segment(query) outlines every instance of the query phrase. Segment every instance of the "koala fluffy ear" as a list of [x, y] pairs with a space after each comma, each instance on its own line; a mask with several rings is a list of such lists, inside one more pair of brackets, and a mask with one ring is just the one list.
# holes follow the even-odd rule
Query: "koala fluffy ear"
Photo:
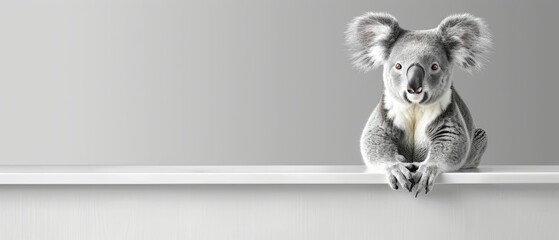
[[482, 60], [485, 60], [485, 56], [491, 46], [491, 41], [489, 29], [482, 19], [473, 16], [469, 14], [460, 14], [458, 15], [452, 15], [444, 19], [437, 28], [438, 33], [445, 48], [447, 56], [450, 62], [455, 64], [461, 67], [467, 71], [480, 68]]
[[396, 18], [386, 13], [372, 13], [370, 12], [355, 18], [348, 26], [346, 33], [346, 42], [351, 49], [352, 53], [352, 61], [354, 66], [367, 71], [383, 64], [389, 56], [392, 45], [397, 39], [402, 29], [400, 28]]

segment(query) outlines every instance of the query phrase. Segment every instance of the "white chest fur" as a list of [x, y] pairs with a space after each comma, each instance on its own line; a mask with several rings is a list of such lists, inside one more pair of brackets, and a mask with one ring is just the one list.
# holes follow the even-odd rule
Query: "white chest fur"
[[450, 90], [438, 101], [429, 105], [409, 104], [405, 104], [395, 99], [391, 98], [389, 94], [385, 94], [385, 107], [387, 110], [387, 117], [393, 120], [395, 126], [404, 131], [405, 139], [408, 144], [413, 145], [421, 145], [427, 142], [428, 140], [426, 132], [427, 127], [443, 112], [450, 103], [451, 99], [451, 92]]

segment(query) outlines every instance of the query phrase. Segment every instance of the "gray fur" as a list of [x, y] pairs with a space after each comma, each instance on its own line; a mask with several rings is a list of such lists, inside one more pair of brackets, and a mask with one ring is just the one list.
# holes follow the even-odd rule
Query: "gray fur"
[[[364, 129], [361, 139], [361, 150], [365, 163], [369, 168], [382, 170], [386, 173], [389, 185], [394, 189], [402, 187], [415, 192], [416, 196], [422, 191], [429, 192], [433, 187], [436, 177], [442, 172], [455, 171], [462, 168], [473, 168], [478, 166], [487, 145], [487, 135], [484, 130], [476, 128], [469, 110], [453, 86], [451, 76], [453, 67], [458, 66], [468, 71], [480, 67], [484, 56], [491, 44], [487, 25], [480, 19], [468, 14], [452, 15], [443, 20], [437, 28], [428, 30], [406, 30], [401, 28], [395, 18], [385, 13], [368, 13], [354, 19], [349, 25], [346, 35], [347, 42], [353, 49], [353, 62], [356, 67], [367, 70], [383, 64], [383, 78], [385, 89], [383, 96], [370, 117]], [[405, 73], [412, 66], [420, 66], [425, 71], [414, 71], [422, 74], [421, 93], [409, 92], [410, 77]]]
[[[392, 45], [396, 40], [400, 34], [402, 30], [399, 26], [396, 18], [386, 13], [368, 13], [356, 18], [350, 23], [346, 32], [346, 41], [348, 45], [353, 50], [352, 61], [355, 66], [364, 70], [369, 70], [377, 66], [381, 66], [390, 53], [390, 49]], [[382, 52], [374, 53], [370, 50], [375, 47], [382, 49]], [[380, 29], [385, 28], [386, 31], [377, 31]]]
[[441, 37], [442, 44], [444, 45], [447, 53], [447, 57], [466, 70], [470, 70], [473, 68], [481, 68], [481, 61], [484, 60], [486, 54], [491, 46], [490, 33], [486, 24], [480, 19], [468, 14], [451, 15], [443, 20], [437, 28], [438, 33]]

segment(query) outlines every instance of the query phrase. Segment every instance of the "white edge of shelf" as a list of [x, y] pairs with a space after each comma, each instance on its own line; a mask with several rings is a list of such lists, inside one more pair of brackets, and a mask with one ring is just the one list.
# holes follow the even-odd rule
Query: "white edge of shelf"
[[[133, 185], [213, 184], [386, 184], [386, 178], [383, 173], [373, 172], [367, 172], [365, 168], [358, 165], [342, 166], [247, 166], [237, 165], [239, 166], [0, 166], [0, 185], [92, 185], [96, 184]], [[436, 184], [552, 184], [559, 183], [559, 165], [543, 165], [539, 166], [529, 165], [503, 166], [497, 165], [493, 166], [481, 166], [477, 169], [439, 174]]]

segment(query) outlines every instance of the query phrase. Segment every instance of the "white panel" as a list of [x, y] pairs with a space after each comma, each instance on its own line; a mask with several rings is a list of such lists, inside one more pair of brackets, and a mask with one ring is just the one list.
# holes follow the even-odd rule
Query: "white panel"
[[383, 185], [183, 185], [105, 186], [97, 185], [79, 186], [75, 185], [57, 186], [34, 185], [0, 186], [0, 239], [7, 240], [87, 240], [91, 239], [116, 240], [151, 240], [155, 239], [220, 240], [224, 239], [239, 240], [329, 240], [412, 239], [417, 240], [458, 239], [505, 239], [510, 240], [541, 239], [557, 239], [559, 230], [556, 219], [559, 214], [559, 185], [553, 184], [509, 185], [437, 185], [431, 193], [415, 198], [405, 190], [394, 191]]

